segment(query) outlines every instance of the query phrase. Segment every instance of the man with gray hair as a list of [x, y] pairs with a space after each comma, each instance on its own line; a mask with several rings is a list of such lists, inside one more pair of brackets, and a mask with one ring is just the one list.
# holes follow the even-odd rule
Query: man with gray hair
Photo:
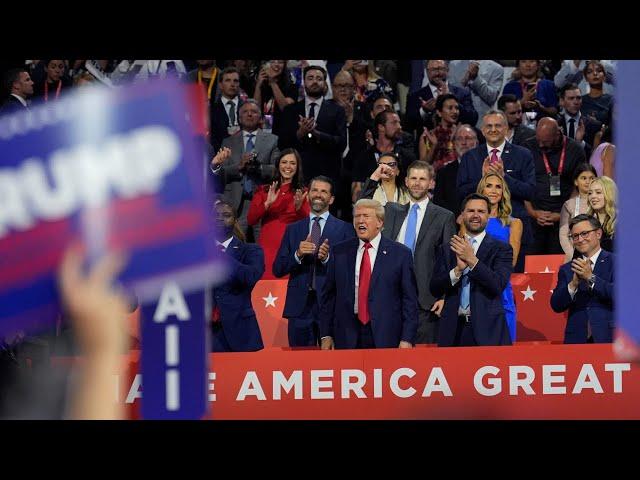
[[[232, 204], [242, 230], [247, 236], [247, 215], [255, 187], [270, 181], [274, 174], [276, 161], [279, 155], [279, 150], [277, 145], [278, 139], [276, 135], [263, 131], [260, 127], [262, 115], [259, 105], [253, 99], [249, 99], [239, 107], [239, 122], [241, 130], [235, 134], [223, 140], [221, 149], [211, 162], [212, 172], [220, 179], [224, 189], [224, 196], [227, 201]], [[254, 231], [253, 238], [257, 238], [258, 231]]]
[[508, 185], [510, 191], [514, 217], [521, 219], [523, 223], [522, 247], [515, 268], [515, 272], [522, 272], [524, 268], [524, 246], [532, 243], [533, 239], [529, 218], [524, 202], [533, 200], [536, 190], [536, 175], [535, 166], [532, 154], [529, 149], [506, 142], [506, 135], [508, 131], [508, 121], [503, 111], [490, 110], [483, 117], [482, 132], [487, 142], [469, 151], [462, 156], [457, 178], [457, 193], [460, 201], [470, 194], [476, 192], [478, 183], [487, 172], [495, 173], [504, 178]]
[[358, 238], [338, 243], [331, 249], [325, 282], [321, 292], [319, 321], [320, 327], [321, 346], [323, 350], [352, 348], [410, 348], [414, 345], [418, 323], [417, 285], [414, 271], [412, 253], [410, 249], [381, 235], [385, 216], [385, 209], [377, 200], [361, 199], [354, 206], [353, 222]]

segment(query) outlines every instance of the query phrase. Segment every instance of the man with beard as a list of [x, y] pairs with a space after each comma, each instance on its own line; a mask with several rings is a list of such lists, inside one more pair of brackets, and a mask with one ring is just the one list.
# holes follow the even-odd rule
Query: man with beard
[[[421, 161], [414, 161], [408, 168], [405, 184], [409, 192], [410, 202], [404, 205], [389, 201], [385, 206], [385, 228], [382, 234], [387, 238], [402, 243], [413, 251], [413, 263], [417, 280], [419, 307], [419, 322], [415, 343], [437, 343], [438, 321], [444, 302], [430, 292], [429, 285], [433, 272], [435, 260], [434, 254], [441, 245], [447, 245], [455, 231], [455, 223], [453, 213], [429, 201], [428, 191], [431, 180], [429, 165]], [[372, 198], [382, 176], [391, 168], [381, 163], [364, 185], [361, 198]]]
[[276, 277], [283, 277], [289, 274], [287, 293], [283, 316], [288, 319], [288, 332], [289, 346], [318, 346], [318, 312], [319, 308], [318, 295], [325, 281], [326, 267], [332, 246], [342, 241], [356, 237], [353, 226], [336, 218], [329, 213], [329, 206], [334, 202], [333, 183], [329, 177], [319, 176], [310, 180], [309, 199], [311, 210], [310, 217], [288, 225], [273, 265], [273, 272]]
[[215, 287], [212, 291], [212, 302], [211, 329], [212, 335], [211, 352], [245, 352], [261, 350], [263, 345], [260, 329], [251, 302], [251, 295], [253, 288], [265, 271], [264, 254], [260, 245], [246, 243], [242, 241], [243, 236], [239, 229], [232, 205], [223, 200], [218, 200], [215, 205], [216, 221], [216, 244], [224, 256], [229, 268], [229, 273], [224, 283]]
[[498, 99], [497, 106], [498, 110], [504, 112], [507, 118], [508, 124], [508, 129], [506, 137], [507, 141], [514, 145], [524, 146], [524, 143], [529, 139], [535, 136], [535, 130], [522, 124], [523, 109], [520, 101], [514, 94], [505, 94]]
[[474, 148], [478, 145], [478, 139], [475, 130], [469, 125], [460, 125], [457, 129], [454, 136], [453, 141], [457, 156], [457, 161], [451, 162], [440, 169], [435, 180], [435, 187], [433, 199], [434, 203], [454, 213], [454, 217], [457, 219], [460, 213], [460, 201], [457, 192], [457, 175], [462, 156], [468, 151]]
[[473, 192], [465, 198], [462, 205], [463, 222], [467, 232], [465, 236], [453, 235], [449, 245], [445, 244], [440, 248], [433, 276], [430, 283], [432, 293], [437, 296], [445, 295], [445, 302], [441, 317], [438, 346], [477, 346], [510, 345], [511, 341], [502, 304], [502, 293], [508, 282], [512, 273], [512, 249], [510, 245], [493, 238], [485, 232], [491, 208], [489, 198]]
[[536, 184], [534, 162], [530, 151], [526, 148], [510, 144], [505, 138], [508, 129], [506, 116], [503, 112], [492, 110], [483, 115], [482, 132], [486, 140], [486, 144], [481, 145], [467, 152], [462, 158], [457, 179], [458, 196], [461, 201], [466, 195], [476, 191], [478, 183], [486, 173], [495, 173], [506, 180], [510, 191], [514, 217], [521, 219], [523, 223], [522, 247], [515, 270], [521, 273], [524, 269], [524, 256], [525, 247], [533, 242], [529, 218], [523, 202], [533, 199]]
[[426, 65], [428, 83], [422, 88], [412, 93], [407, 96], [407, 127], [409, 132], [417, 132], [418, 137], [423, 131], [425, 126], [430, 130], [435, 127], [434, 118], [436, 107], [435, 101], [439, 95], [450, 93], [456, 97], [460, 108], [460, 122], [476, 126], [478, 115], [473, 105], [470, 91], [466, 88], [453, 85], [448, 83], [448, 63], [444, 60], [427, 60]]
[[32, 97], [34, 83], [31, 79], [29, 73], [23, 68], [16, 68], [8, 71], [3, 78], [4, 82], [4, 86], [9, 94], [6, 100], [0, 109], [0, 113], [11, 113], [11, 112], [28, 110], [27, 98]]
[[344, 241], [332, 247], [325, 282], [321, 292], [319, 319], [321, 342], [321, 349], [413, 348], [418, 321], [415, 277], [411, 252], [408, 248], [381, 235], [385, 217], [385, 210], [377, 200], [361, 199], [354, 206], [353, 223], [358, 238]]
[[531, 202], [525, 201], [525, 208], [532, 219], [533, 241], [526, 254], [562, 254], [563, 250], [559, 241], [559, 224], [561, 208], [565, 201], [569, 199], [574, 188], [573, 179], [573, 172], [577, 165], [586, 161], [584, 149], [574, 140], [570, 139], [563, 135], [556, 120], [546, 116], [539, 121], [536, 130], [536, 137], [527, 141], [526, 146], [533, 154], [535, 168], [536, 184], [535, 194]]
[[281, 119], [279, 145], [280, 149], [291, 148], [298, 150], [302, 158], [302, 170], [307, 178], [312, 178], [322, 174], [330, 178], [336, 185], [339, 180], [342, 156], [347, 143], [346, 117], [344, 108], [332, 100], [323, 99], [326, 88], [326, 71], [320, 66], [306, 66], [303, 71], [304, 79], [305, 96], [304, 100], [287, 106], [283, 111]]

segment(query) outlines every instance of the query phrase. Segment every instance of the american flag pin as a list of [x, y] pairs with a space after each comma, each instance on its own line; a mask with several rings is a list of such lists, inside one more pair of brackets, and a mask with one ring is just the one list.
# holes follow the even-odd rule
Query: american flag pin
[[386, 254], [387, 253], [386, 250], [383, 250], [383, 254]]

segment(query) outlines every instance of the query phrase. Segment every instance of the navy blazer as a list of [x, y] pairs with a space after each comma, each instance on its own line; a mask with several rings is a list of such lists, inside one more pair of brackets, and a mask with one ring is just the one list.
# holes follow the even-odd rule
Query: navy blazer
[[[368, 305], [372, 330], [376, 348], [398, 348], [400, 341], [414, 343], [418, 325], [418, 313], [417, 288], [411, 250], [405, 246], [381, 236], [380, 242], [372, 274], [368, 298]], [[354, 317], [355, 285], [355, 265], [359, 239], [355, 238], [335, 245], [331, 253], [324, 286], [321, 292], [319, 321], [320, 325], [320, 337], [332, 336], [336, 349], [356, 348], [358, 335], [357, 321]]]
[[[279, 278], [289, 274], [286, 300], [283, 313], [284, 318], [297, 317], [301, 315], [305, 307], [312, 280], [311, 271], [312, 264], [315, 263], [316, 275], [316, 292], [321, 292], [326, 276], [327, 265], [309, 255], [303, 256], [300, 265], [293, 256], [301, 241], [305, 240], [309, 234], [310, 216], [288, 225], [273, 264], [272, 268], [274, 275]], [[320, 244], [328, 238], [330, 249], [330, 257], [333, 246], [345, 240], [355, 238], [355, 232], [353, 225], [340, 220], [333, 216], [329, 215], [324, 226], [320, 240]]]
[[[472, 328], [476, 341], [480, 346], [503, 345], [512, 345], [502, 303], [502, 293], [510, 279], [513, 270], [512, 263], [513, 256], [512, 248], [509, 244], [495, 239], [487, 234], [480, 245], [476, 255], [479, 261], [473, 270], [468, 273], [470, 282], [470, 304]], [[430, 285], [433, 296], [439, 297], [445, 293], [445, 304], [441, 315], [438, 346], [454, 346], [455, 337], [458, 326], [458, 316], [462, 279], [452, 286], [449, 272], [456, 266], [456, 255], [447, 244], [441, 246]]]
[[[522, 219], [529, 218], [523, 201], [533, 199], [536, 191], [536, 182], [535, 165], [532, 154], [527, 148], [506, 142], [501, 158], [504, 166], [505, 178], [511, 193], [511, 200], [513, 211], [513, 216]], [[487, 145], [483, 144], [465, 153], [462, 157], [457, 176], [457, 187], [458, 201], [461, 202], [468, 194], [476, 192], [478, 184], [482, 177], [482, 166], [485, 159], [488, 155]]]
[[255, 312], [251, 302], [251, 294], [255, 285], [262, 276], [265, 270], [263, 250], [259, 245], [244, 243], [234, 237], [226, 251], [227, 260], [229, 264], [230, 270], [225, 282], [212, 290], [212, 308], [218, 307], [226, 338], [232, 351], [255, 351], [263, 348], [263, 343]]
[[302, 159], [302, 169], [305, 179], [311, 179], [319, 175], [329, 176], [338, 185], [342, 160], [342, 154], [347, 144], [346, 116], [344, 108], [332, 100], [324, 98], [316, 119], [317, 136], [310, 139], [306, 136], [301, 140], [298, 139], [296, 133], [298, 129], [299, 116], [305, 117], [305, 104], [304, 100], [285, 107], [277, 125], [274, 124], [274, 132], [279, 138], [279, 147], [281, 151], [286, 148], [295, 148], [300, 152]]
[[551, 297], [551, 307], [556, 312], [570, 311], [565, 331], [564, 343], [587, 343], [588, 323], [590, 324], [593, 338], [595, 343], [611, 343], [614, 327], [613, 304], [614, 254], [602, 250], [598, 258], [593, 272], [596, 278], [592, 291], [585, 281], [581, 281], [573, 301], [568, 293], [568, 285], [572, 278], [571, 263], [563, 264], [558, 273], [558, 283]]
[[[229, 122], [229, 117], [220, 97], [212, 103], [209, 110], [210, 120], [210, 141], [214, 148], [215, 153], [221, 148], [223, 140], [230, 136], [228, 132]], [[239, 112], [240, 108], [244, 102], [239, 97], [236, 120], [239, 121]]]
[[[421, 103], [420, 98], [427, 101], [434, 97], [428, 84], [415, 92], [407, 94], [406, 113], [407, 131], [416, 132], [416, 137], [419, 137], [422, 133], [424, 125], [430, 129], [434, 128], [433, 122], [428, 116], [426, 120], [420, 115]], [[459, 119], [460, 123], [475, 126], [478, 120], [478, 114], [473, 105], [471, 94], [468, 88], [461, 87], [448, 83], [449, 92], [455, 96], [459, 103], [460, 111]]]

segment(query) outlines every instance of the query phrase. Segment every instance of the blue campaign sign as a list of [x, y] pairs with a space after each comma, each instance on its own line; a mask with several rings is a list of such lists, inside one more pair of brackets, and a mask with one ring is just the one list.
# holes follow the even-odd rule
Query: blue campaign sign
[[185, 293], [201, 288], [219, 276], [217, 251], [214, 247], [211, 208], [204, 193], [206, 159], [202, 139], [197, 139], [195, 126], [188, 119], [198, 117], [190, 87], [175, 80], [165, 80], [115, 89], [89, 87], [26, 111], [0, 117], [0, 333], [22, 330], [29, 332], [52, 324], [60, 311], [55, 275], [62, 254], [71, 241], [81, 241], [91, 262], [108, 250], [115, 249], [128, 252], [129, 263], [117, 280], [137, 295], [141, 303], [156, 300], [164, 284], [170, 279], [178, 283]]
[[157, 303], [143, 306], [141, 311], [142, 329], [142, 417], [146, 419], [201, 419], [207, 413], [208, 353], [208, 340], [205, 317], [205, 296], [204, 289], [184, 295], [177, 282], [168, 282], [164, 286]]
[[[616, 83], [616, 96], [623, 101], [616, 102], [614, 140], [616, 151], [615, 169], [619, 194], [618, 205], [618, 219], [615, 236], [616, 259], [615, 304], [616, 323], [619, 331], [617, 346], [619, 356], [640, 360], [640, 317], [638, 305], [638, 272], [640, 265], [638, 258], [638, 239], [640, 239], [640, 216], [637, 209], [640, 204], [640, 192], [638, 185], [640, 174], [640, 163], [638, 163], [638, 152], [640, 152], [640, 136], [638, 132], [640, 105], [640, 92], [637, 81], [640, 76], [640, 61], [619, 61], [617, 66]], [[620, 350], [624, 348], [626, 352]]]

